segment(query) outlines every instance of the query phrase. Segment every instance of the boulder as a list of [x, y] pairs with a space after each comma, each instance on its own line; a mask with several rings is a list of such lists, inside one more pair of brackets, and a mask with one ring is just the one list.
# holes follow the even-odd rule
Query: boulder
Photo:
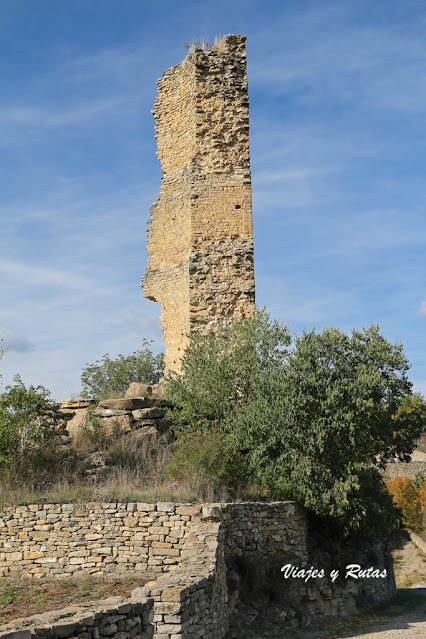
[[152, 397], [156, 398], [157, 399], [164, 399], [166, 394], [166, 389], [164, 384], [160, 383], [159, 384], [153, 385], [152, 388]]
[[152, 386], [136, 382], [132, 382], [129, 386], [125, 394], [126, 399], [127, 398], [144, 397], [151, 396], [152, 392]]
[[164, 399], [166, 391], [164, 384], [149, 385], [136, 382], [132, 382], [129, 386], [125, 394], [125, 398], [151, 397], [157, 399]]
[[127, 414], [119, 415], [103, 419], [107, 433], [112, 434], [117, 430], [124, 432], [131, 432], [132, 428], [133, 419], [131, 413], [125, 413]]
[[86, 416], [87, 412], [87, 408], [81, 408], [83, 409], [76, 410], [74, 415], [71, 420], [67, 421], [66, 428], [73, 439], [76, 436]]

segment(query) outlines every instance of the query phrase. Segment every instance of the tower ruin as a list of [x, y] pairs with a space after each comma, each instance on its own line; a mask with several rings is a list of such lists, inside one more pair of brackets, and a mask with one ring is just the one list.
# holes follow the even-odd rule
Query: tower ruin
[[213, 47], [205, 49], [195, 48], [180, 64], [167, 70], [157, 82], [158, 93], [153, 110], [159, 159], [163, 173], [159, 195], [150, 210], [151, 217], [148, 223], [148, 265], [142, 281], [144, 297], [161, 303], [161, 321], [166, 345], [165, 360], [166, 371], [178, 371], [187, 342], [187, 333], [194, 331], [207, 332], [220, 322], [236, 317], [252, 316], [255, 300], [250, 160], [249, 151], [249, 107], [247, 87], [245, 36], [226, 35]]

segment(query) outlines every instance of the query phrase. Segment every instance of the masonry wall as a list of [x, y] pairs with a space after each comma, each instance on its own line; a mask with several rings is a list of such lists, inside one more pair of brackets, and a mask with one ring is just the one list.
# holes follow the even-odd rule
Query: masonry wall
[[[276, 596], [282, 597], [282, 613], [292, 624], [297, 613], [302, 619], [333, 614], [343, 615], [355, 611], [359, 603], [383, 601], [396, 591], [389, 551], [384, 544], [367, 548], [359, 559], [362, 564], [388, 569], [388, 578], [341, 581], [334, 585], [328, 580], [312, 580], [307, 584], [302, 580], [285, 581], [281, 576], [280, 567], [289, 561], [300, 568], [318, 564], [322, 558], [309, 555], [305, 512], [293, 502], [236, 504], [182, 505], [165, 503], [149, 504], [107, 504], [26, 506], [14, 509], [5, 507], [1, 512], [0, 536], [1, 567], [4, 577], [23, 576], [96, 574], [101, 577], [110, 573], [149, 569], [161, 574], [158, 578], [133, 591], [131, 600], [103, 601], [93, 611], [81, 606], [14, 622], [0, 628], [0, 639], [25, 639], [48, 636], [68, 637], [77, 636], [81, 639], [99, 639], [104, 636], [118, 636], [122, 639], [220, 639], [227, 633], [231, 613], [239, 612], [246, 586], [246, 574], [235, 569], [245, 564], [259, 568], [259, 579], [273, 572], [278, 576], [274, 584]], [[251, 597], [265, 597], [261, 588], [252, 590]]]
[[164, 503], [150, 504], [123, 504], [94, 502], [82, 505], [70, 504], [56, 505], [48, 504], [3, 508], [0, 512], [0, 576], [7, 577], [26, 576], [38, 578], [57, 575], [64, 576], [87, 574], [97, 576], [135, 571], [146, 572], [163, 572], [179, 562], [185, 538], [188, 534], [191, 522], [200, 515], [200, 507]]
[[228, 35], [211, 49], [195, 49], [178, 65], [166, 71], [158, 82], [158, 95], [153, 109], [159, 158], [162, 166], [163, 176], [159, 196], [151, 208], [151, 217], [148, 224], [148, 266], [143, 280], [144, 296], [161, 304], [161, 319], [166, 347], [165, 360], [166, 370], [179, 370], [180, 360], [186, 345], [186, 334], [192, 331], [205, 331], [230, 318], [251, 316], [254, 309], [254, 273], [250, 161], [249, 150], [249, 112], [246, 67], [245, 36]]

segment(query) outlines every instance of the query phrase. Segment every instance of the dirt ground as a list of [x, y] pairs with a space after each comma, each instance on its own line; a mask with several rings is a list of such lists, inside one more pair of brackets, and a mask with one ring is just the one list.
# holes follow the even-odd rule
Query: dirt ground
[[5, 580], [0, 583], [0, 625], [6, 624], [12, 620], [66, 607], [70, 605], [100, 600], [113, 596], [120, 596], [129, 597], [133, 589], [144, 584], [153, 577], [142, 575], [133, 575], [129, 576], [116, 578], [112, 577], [99, 579], [87, 577], [83, 578], [68, 578], [44, 580]]

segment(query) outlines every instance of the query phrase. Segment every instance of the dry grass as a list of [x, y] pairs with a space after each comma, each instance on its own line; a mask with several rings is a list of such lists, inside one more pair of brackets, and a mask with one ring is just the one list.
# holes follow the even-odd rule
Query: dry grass
[[134, 574], [126, 574], [126, 576], [105, 576], [101, 579], [93, 577], [71, 578], [30, 580], [6, 579], [0, 584], [0, 624], [5, 624], [15, 619], [41, 613], [60, 609], [70, 605], [94, 602], [113, 596], [118, 596], [130, 597], [132, 589], [143, 585], [149, 580], [153, 579], [154, 575]]
[[210, 489], [204, 485], [190, 484], [183, 482], [179, 483], [163, 478], [148, 478], [128, 469], [116, 468], [106, 478], [100, 481], [79, 480], [69, 481], [62, 479], [42, 489], [38, 489], [20, 485], [11, 485], [6, 480], [0, 481], [0, 507], [32, 504], [55, 503], [83, 503], [91, 501], [120, 503], [133, 502], [155, 503], [165, 501], [169, 502], [186, 503], [224, 502], [235, 501], [255, 501], [261, 498], [258, 493], [247, 491], [236, 494], [224, 489], [220, 491]]
[[[157, 433], [145, 434], [141, 429], [124, 435], [119, 429], [106, 432], [101, 423], [94, 418], [88, 428], [84, 429], [73, 443], [73, 449], [68, 460], [60, 470], [56, 469], [54, 474], [44, 469], [41, 482], [39, 477], [34, 477], [33, 481], [19, 481], [19, 475], [0, 478], [0, 506], [51, 503], [82, 503], [90, 501], [111, 502], [141, 502], [154, 503], [160, 501], [195, 503], [265, 499], [264, 495], [251, 488], [237, 493], [226, 488], [217, 486], [217, 482], [211, 481], [200, 475], [175, 479], [168, 476], [165, 470], [170, 461], [172, 453], [171, 446], [166, 437]], [[90, 464], [90, 456], [95, 452], [107, 453], [107, 463], [110, 469], [104, 473], [87, 474]]]

